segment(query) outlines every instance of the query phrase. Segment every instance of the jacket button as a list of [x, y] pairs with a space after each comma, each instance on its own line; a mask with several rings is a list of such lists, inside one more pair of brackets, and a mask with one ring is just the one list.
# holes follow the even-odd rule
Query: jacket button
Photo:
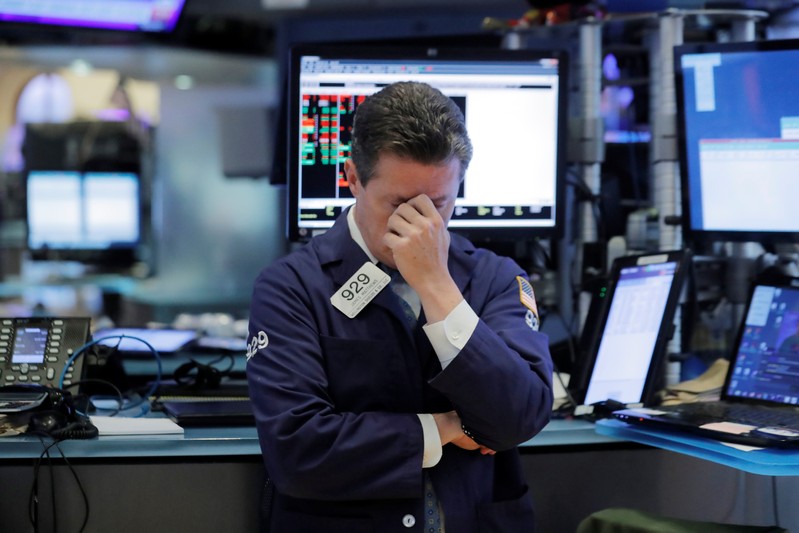
[[410, 514], [407, 514], [403, 516], [402, 521], [403, 525], [407, 528], [412, 528], [415, 524], [416, 521], [414, 516]]

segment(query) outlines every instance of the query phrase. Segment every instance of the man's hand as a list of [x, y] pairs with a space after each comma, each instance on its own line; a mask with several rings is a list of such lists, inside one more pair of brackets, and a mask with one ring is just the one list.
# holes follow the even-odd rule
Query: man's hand
[[442, 446], [451, 443], [465, 450], [479, 450], [482, 455], [494, 455], [496, 452], [484, 446], [479, 445], [472, 439], [466, 436], [462, 429], [460, 417], [454, 410], [449, 412], [432, 414], [437, 425]]
[[462, 296], [448, 270], [448, 257], [450, 238], [445, 222], [430, 198], [423, 194], [400, 204], [388, 220], [388, 231], [383, 238], [384, 242], [391, 250], [396, 267], [410, 287], [414, 289], [419, 296], [428, 322], [436, 322], [444, 319], [453, 308], [462, 301]]
[[450, 238], [444, 221], [431, 200], [425, 195], [419, 195], [399, 205], [388, 220], [388, 231], [384, 237], [385, 244], [391, 249], [396, 266], [407, 283], [415, 288], [435, 280], [449, 277], [447, 263]]

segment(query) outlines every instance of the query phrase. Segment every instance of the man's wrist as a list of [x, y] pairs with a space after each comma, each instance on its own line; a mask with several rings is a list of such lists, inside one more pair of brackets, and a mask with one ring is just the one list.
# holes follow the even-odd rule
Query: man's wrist
[[461, 430], [465, 436], [469, 438], [477, 444], [481, 444], [479, 442], [473, 433], [462, 423], [461, 424]]
[[442, 446], [451, 442], [462, 435], [460, 418], [455, 411], [446, 412], [446, 413], [437, 413], [433, 414], [438, 430], [440, 439]]

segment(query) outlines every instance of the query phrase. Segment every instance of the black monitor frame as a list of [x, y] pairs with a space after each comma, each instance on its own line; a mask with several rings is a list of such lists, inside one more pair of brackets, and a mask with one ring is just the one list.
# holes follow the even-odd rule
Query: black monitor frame
[[[716, 43], [694, 43], [677, 46], [674, 50], [674, 64], [676, 88], [678, 137], [679, 142], [682, 206], [682, 227], [685, 240], [695, 246], [706, 245], [721, 241], [748, 242], [758, 242], [764, 244], [799, 243], [799, 223], [796, 231], [780, 231], [767, 228], [747, 227], [737, 228], [708, 228], [698, 221], [697, 204], [701, 199], [695, 188], [699, 186], [698, 161], [697, 148], [692, 148], [692, 143], [699, 144], [698, 134], [688, 130], [692, 127], [688, 119], [688, 106], [697, 101], [696, 97], [688, 94], [695, 89], [688, 85], [695, 75], [689, 78], [682, 64], [683, 57], [690, 54], [718, 54], [721, 59], [726, 55], [741, 53], [757, 54], [763, 57], [772, 52], [785, 51], [794, 51], [799, 62], [799, 39], [782, 40]], [[767, 106], [774, 101], [775, 95], [765, 92], [757, 98], [758, 102]], [[730, 111], [730, 120], [740, 121], [740, 113], [744, 111], [738, 106], [737, 110]], [[796, 108], [795, 116], [799, 116], [799, 100], [795, 99], [795, 94], [790, 100]], [[762, 176], [753, 175], [753, 202], [758, 181]], [[721, 197], [714, 200], [721, 205], [730, 199]], [[761, 89], [767, 89], [767, 84], [761, 84]], [[789, 100], [789, 95], [783, 94], [784, 99]], [[793, 76], [792, 72], [785, 75]]]
[[[427, 47], [416, 45], [398, 45], [376, 46], [372, 42], [368, 45], [333, 45], [329, 44], [303, 44], [294, 46], [290, 51], [288, 75], [288, 118], [287, 179], [288, 185], [287, 234], [290, 241], [308, 241], [317, 231], [301, 228], [299, 223], [300, 181], [300, 115], [301, 109], [300, 62], [304, 55], [335, 59], [419, 61], [447, 60], [494, 63], [507, 62], [515, 63], [540, 61], [546, 58], [556, 58], [558, 67], [557, 123], [554, 181], [554, 214], [551, 225], [516, 227], [455, 227], [451, 224], [450, 229], [477, 241], [508, 241], [531, 240], [537, 238], [556, 238], [561, 237], [565, 210], [565, 177], [567, 130], [568, 54], [566, 50], [553, 47], [519, 50], [509, 50], [497, 48]], [[518, 117], [508, 117], [508, 119], [524, 120]], [[530, 165], [534, 167], [536, 162], [530, 161]], [[341, 211], [337, 208], [336, 215]]]

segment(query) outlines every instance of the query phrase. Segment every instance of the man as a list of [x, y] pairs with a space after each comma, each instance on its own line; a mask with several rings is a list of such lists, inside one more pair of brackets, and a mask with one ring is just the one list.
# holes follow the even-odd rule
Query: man
[[552, 369], [546, 336], [537, 332], [537, 311], [530, 286], [519, 266], [446, 231], [457, 193], [473, 152], [461, 112], [448, 97], [425, 84], [405, 82], [391, 85], [366, 99], [356, 110], [351, 157], [343, 167], [356, 202], [328, 232], [263, 271], [255, 283], [251, 312], [247, 373], [265, 465], [276, 489], [270, 520], [271, 532], [367, 532], [442, 531], [464, 533], [534, 530], [532, 504], [515, 447], [533, 436], [547, 424], [552, 404], [551, 381]]

